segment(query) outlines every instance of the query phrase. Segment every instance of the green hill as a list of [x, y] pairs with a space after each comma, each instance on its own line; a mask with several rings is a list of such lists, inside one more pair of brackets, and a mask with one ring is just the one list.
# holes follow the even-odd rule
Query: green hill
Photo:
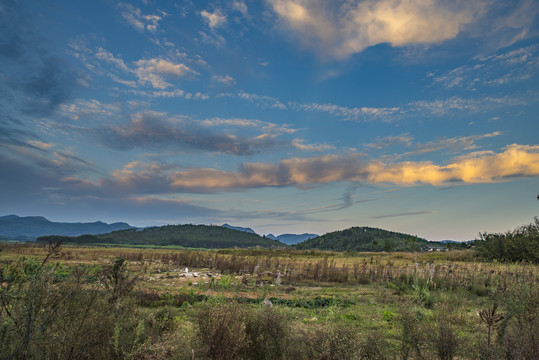
[[428, 241], [416, 236], [369, 227], [353, 227], [340, 231], [332, 232], [300, 243], [292, 246], [298, 249], [313, 249], [339, 251], [411, 251], [420, 250], [427, 247]]
[[83, 244], [105, 244], [162, 246], [173, 245], [194, 248], [231, 248], [236, 247], [245, 248], [258, 246], [262, 247], [283, 246], [287, 246], [277, 241], [273, 240], [251, 233], [231, 229], [219, 226], [197, 225], [167, 225], [169, 226], [122, 230], [100, 235], [83, 235], [74, 237], [58, 236], [42, 236], [37, 239], [38, 242], [45, 242], [62, 240], [66, 243]]

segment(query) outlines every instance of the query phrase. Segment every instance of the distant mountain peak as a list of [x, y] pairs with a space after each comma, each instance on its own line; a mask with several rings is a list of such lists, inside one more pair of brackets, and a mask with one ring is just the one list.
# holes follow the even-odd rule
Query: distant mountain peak
[[52, 222], [41, 216], [30, 216], [22, 217], [15, 215], [0, 216], [0, 237], [7, 239], [16, 239], [35, 240], [37, 237], [47, 235], [58, 235], [73, 236], [89, 234], [100, 234], [107, 233], [112, 231], [121, 230], [132, 228], [128, 223], [117, 223], [109, 224], [99, 221], [88, 223], [82, 223]]
[[265, 236], [273, 240], [277, 240], [283, 243], [290, 245], [296, 244], [310, 239], [318, 237], [320, 235], [308, 233], [298, 234], [289, 234], [289, 233], [276, 236], [270, 233]]
[[230, 225], [226, 223], [220, 226], [230, 229], [241, 231], [245, 232], [250, 233], [256, 234], [256, 232], [250, 228], [234, 226]]

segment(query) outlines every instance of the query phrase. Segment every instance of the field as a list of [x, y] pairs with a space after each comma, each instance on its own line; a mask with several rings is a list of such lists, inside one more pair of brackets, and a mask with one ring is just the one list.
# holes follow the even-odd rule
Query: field
[[539, 351], [539, 266], [526, 263], [479, 262], [473, 250], [409, 253], [343, 253], [306, 250], [266, 249], [188, 250], [161, 248], [84, 247], [1, 243], [0, 250], [1, 309], [0, 358], [117, 359], [476, 359], [532, 359]]

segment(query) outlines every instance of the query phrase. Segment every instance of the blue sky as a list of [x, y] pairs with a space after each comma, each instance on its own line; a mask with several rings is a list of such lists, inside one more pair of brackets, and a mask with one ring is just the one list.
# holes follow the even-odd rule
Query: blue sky
[[371, 226], [414, 234], [433, 240], [475, 238], [480, 231], [504, 231], [532, 221], [539, 213], [539, 6], [535, 0], [505, 1], [374, 0], [158, 1], [6, 1], [0, 7], [0, 214], [43, 215], [54, 221], [124, 221], [137, 226], [190, 223], [247, 226], [260, 233], [323, 233], [355, 226]]

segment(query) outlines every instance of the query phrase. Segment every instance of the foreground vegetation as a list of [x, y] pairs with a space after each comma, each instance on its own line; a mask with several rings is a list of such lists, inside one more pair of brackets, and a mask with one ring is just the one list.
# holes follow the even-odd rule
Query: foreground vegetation
[[527, 262], [482, 262], [474, 250], [422, 253], [342, 253], [310, 250], [268, 249], [184, 250], [86, 247], [27, 244], [0, 244], [0, 359], [458, 359], [533, 359], [539, 348], [539, 311], [538, 266]]

